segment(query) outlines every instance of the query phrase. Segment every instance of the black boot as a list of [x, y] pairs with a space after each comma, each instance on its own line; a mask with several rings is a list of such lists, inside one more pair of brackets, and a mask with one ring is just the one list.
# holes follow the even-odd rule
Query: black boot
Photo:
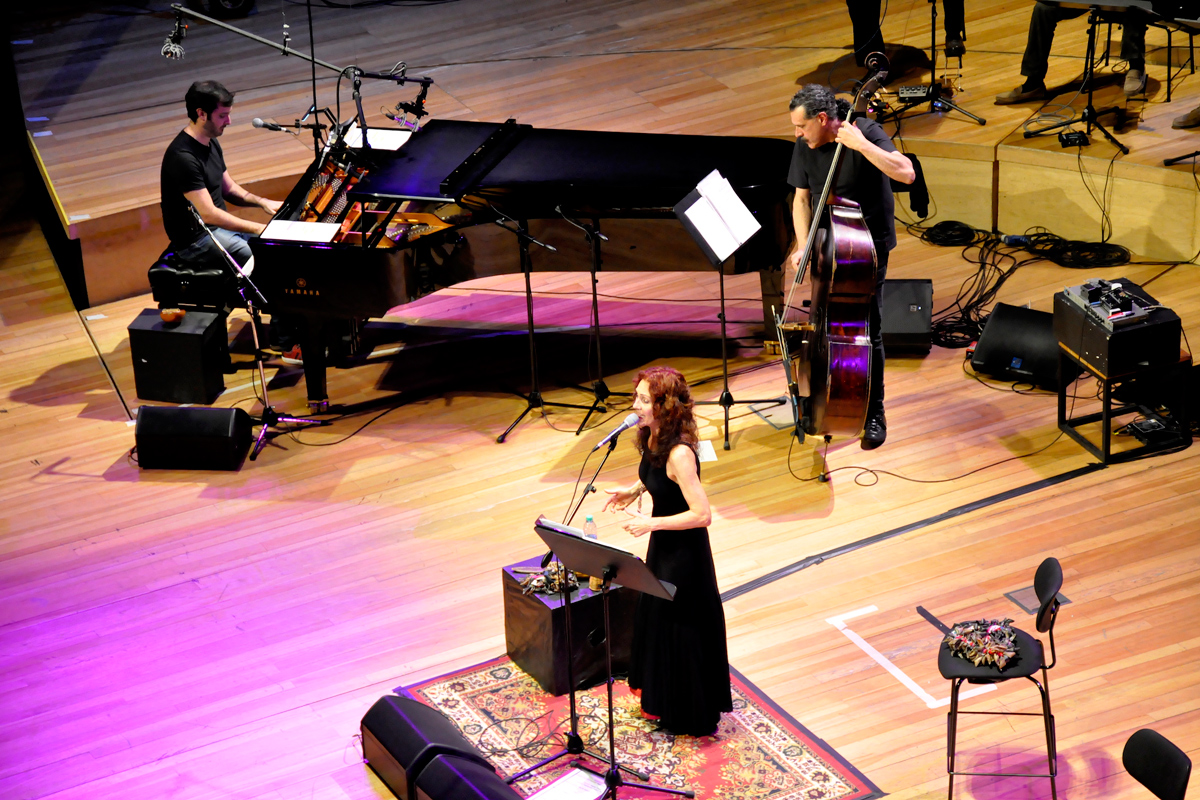
[[886, 441], [887, 433], [886, 419], [883, 409], [873, 412], [869, 412], [860, 442], [861, 450], [872, 450], [880, 446]]

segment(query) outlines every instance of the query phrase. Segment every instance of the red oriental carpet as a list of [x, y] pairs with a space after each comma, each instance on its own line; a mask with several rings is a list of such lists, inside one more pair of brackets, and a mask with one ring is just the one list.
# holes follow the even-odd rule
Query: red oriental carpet
[[[694, 790], [696, 797], [730, 800], [865, 800], [884, 794], [835, 751], [792, 718], [731, 667], [734, 711], [723, 715], [717, 734], [707, 737], [673, 736], [641, 716], [639, 701], [622, 681], [614, 685], [614, 726], [618, 762], [651, 775], [650, 785]], [[569, 726], [568, 697], [552, 697], [506, 656], [400, 690], [438, 709], [454, 720], [466, 737], [480, 748], [503, 776], [513, 775], [559, 750]], [[607, 693], [604, 684], [577, 693], [580, 733], [588, 750], [608, 758]], [[569, 755], [514, 785], [521, 794], [529, 796], [564, 774], [572, 759]], [[668, 796], [626, 786], [619, 791], [622, 798], [663, 798]], [[603, 770], [607, 763], [584, 757], [584, 763]]]

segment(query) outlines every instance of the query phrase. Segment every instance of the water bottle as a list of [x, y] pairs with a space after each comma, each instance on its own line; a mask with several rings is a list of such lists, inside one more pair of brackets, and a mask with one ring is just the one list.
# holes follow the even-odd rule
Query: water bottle
[[[586, 515], [583, 530], [585, 538], [598, 541], [598, 529], [592, 515]], [[589, 588], [593, 591], [600, 591], [603, 586], [603, 582], [602, 578], [595, 576], [589, 576]]]

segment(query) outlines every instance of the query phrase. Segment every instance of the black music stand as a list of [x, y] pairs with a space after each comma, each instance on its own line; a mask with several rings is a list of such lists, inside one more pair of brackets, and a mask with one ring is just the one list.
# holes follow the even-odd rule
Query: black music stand
[[531, 376], [531, 387], [528, 395], [522, 395], [527, 401], [526, 407], [497, 439], [497, 443], [504, 443], [508, 435], [530, 411], [550, 406], [588, 410], [589, 406], [544, 401], [540, 391], [540, 381], [535, 337], [531, 280], [532, 266], [529, 249], [530, 241], [553, 251], [553, 248], [529, 235], [527, 223], [523, 220], [517, 222], [517, 228], [513, 229], [497, 220], [495, 224], [517, 235], [521, 269], [524, 276], [527, 317], [527, 330]]
[[602, 241], [608, 241], [608, 237], [600, 231], [600, 221], [598, 217], [593, 217], [590, 224], [586, 224], [567, 216], [560, 205], [554, 208], [564, 220], [582, 231], [591, 253], [591, 266], [590, 273], [592, 312], [592, 337], [596, 351], [597, 380], [593, 382], [592, 389], [594, 399], [585, 416], [576, 431], [577, 437], [584, 430], [593, 413], [606, 413], [605, 401], [612, 395], [630, 396], [627, 392], [612, 392], [604, 381], [601, 352], [601, 337], [598, 306], [598, 274], [602, 265]]
[[[724, 264], [759, 228], [755, 220], [755, 230], [748, 235], [738, 233], [732, 226], [725, 228], [724, 232], [729, 234], [736, 245], [731, 251], [728, 243], [723, 245], [714, 237], [719, 233], [715, 224], [709, 226], [693, 211], [708, 204], [711, 212], [704, 215], [710, 219], [713, 213], [724, 219], [726, 214], [751, 214], [719, 172], [715, 171], [674, 207], [674, 213], [717, 271], [719, 276], [720, 298], [720, 311], [718, 317], [720, 322], [723, 389], [719, 399], [715, 401], [695, 401], [697, 405], [721, 405], [724, 413], [724, 450], [730, 450], [730, 409], [734, 404], [753, 405], [771, 404], [782, 405], [788, 401], [784, 398], [773, 398], [736, 401], [730, 393], [727, 346], [727, 326]], [[714, 206], [700, 188], [715, 175], [727, 187], [732, 196], [730, 205]]]
[[553, 522], [542, 516], [535, 523], [535, 531], [567, 569], [601, 577], [603, 581], [602, 600], [604, 614], [607, 679], [609, 770], [605, 773], [606, 797], [616, 800], [619, 786], [627, 786], [690, 798], [696, 797], [693, 791], [624, 782], [620, 769], [629, 769], [618, 765], [616, 757], [613, 710], [613, 683], [609, 599], [610, 585], [616, 581], [623, 586], [670, 601], [674, 598], [676, 587], [668, 582], [658, 580], [642, 560], [631, 553], [581, 536], [582, 532]]

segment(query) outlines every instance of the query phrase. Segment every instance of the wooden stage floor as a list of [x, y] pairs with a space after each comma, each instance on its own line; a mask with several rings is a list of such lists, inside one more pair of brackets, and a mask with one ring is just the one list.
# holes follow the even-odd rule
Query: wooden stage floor
[[[39, 231], [14, 203], [0, 226], [0, 423], [5, 431], [0, 535], [0, 796], [6, 798], [381, 798], [388, 792], [360, 761], [358, 722], [373, 701], [394, 687], [479, 662], [504, 652], [500, 567], [539, 552], [530, 524], [541, 513], [560, 518], [588, 449], [626, 410], [621, 401], [578, 438], [579, 411], [530, 416], [502, 446], [493, 440], [523, 408], [528, 369], [519, 281], [509, 277], [460, 285], [398, 310], [381, 324], [377, 354], [356, 368], [330, 371], [330, 396], [351, 411], [328, 428], [277, 436], [259, 459], [236, 472], [140, 471], [129, 459], [136, 406], [126, 325], [151, 299], [141, 294], [75, 312]], [[1028, 587], [1042, 558], [1057, 556], [1066, 573], [1050, 687], [1058, 729], [1061, 797], [1134, 799], [1148, 796], [1120, 767], [1121, 745], [1139, 727], [1154, 727], [1196, 758], [1200, 751], [1199, 641], [1189, 626], [1200, 617], [1200, 450], [1104, 467], [1056, 431], [1054, 397], [964, 375], [962, 351], [936, 348], [926, 357], [887, 361], [888, 444], [869, 454], [842, 440], [829, 447], [830, 483], [811, 480], [819, 453], [745, 407], [734, 409], [727, 452], [719, 407], [701, 407], [701, 432], [718, 453], [702, 474], [714, 508], [713, 547], [721, 590], [746, 589], [726, 602], [731, 663], [894, 798], [943, 797], [946, 685], [935, 669], [939, 632], [917, 609], [945, 622], [1008, 615], [1029, 629], [1033, 620], [1004, 595]], [[848, 40], [843, 3], [687, 3], [689, 18], [644, 2], [535, 3], [537, 13], [487, 17], [483, 3], [388, 9], [402, 24], [328, 13], [321, 31], [350, 30], [330, 60], [383, 62], [386, 50], [439, 69], [436, 115], [492, 119], [516, 107], [534, 124], [709, 131], [718, 115], [711, 81], [753, 87], [760, 102], [739, 105], [721, 131], [787, 135], [778, 111], [797, 79], [841, 54], [805, 33], [819, 24]], [[603, 274], [604, 380], [620, 392], [643, 365], [668, 362], [684, 370], [704, 400], [720, 394], [715, 274]], [[581, 275], [535, 276], [546, 399], [586, 404], [588, 308]], [[1181, 316], [1187, 337], [1200, 338], [1197, 266], [1144, 263], [1082, 272], [1039, 263], [1018, 269], [997, 300], [1049, 311], [1053, 292], [1091, 277], [1129, 277]], [[42, 78], [41, 96], [84, 99], [93, 104], [54, 132], [117, 126], [141, 104], [161, 116], [161, 127], [126, 136], [144, 163], [178, 123], [167, 82], [141, 72], [117, 111], [103, 101], [104, 58], [70, 91]], [[226, 144], [244, 174], [263, 177], [280, 166], [244, 118], [273, 115], [256, 101], [269, 97], [280, 120], [305, 103], [303, 80], [274, 87], [275, 69], [296, 73], [296, 63], [279, 60], [240, 76], [242, 126]], [[969, 58], [994, 64], [985, 96], [1012, 87], [1028, 5], [1014, 2], [968, 11]], [[729, 280], [734, 334], [749, 336], [731, 365], [734, 397], [775, 397], [784, 391], [780, 365], [754, 348], [757, 279]], [[977, 720], [962, 731], [960, 751], [975, 768], [1036, 766], [1042, 740], [1036, 725]], [[889, 277], [932, 279], [940, 310], [976, 269], [958, 253], [902, 234]], [[1046, 780], [964, 778], [956, 785], [962, 798], [1049, 798]], [[894, 5], [884, 25], [888, 40], [919, 45], [927, 35], [927, 4]], [[603, 68], [637, 71], [638, 57], [593, 56], [598, 41], [611, 51], [663, 51], [637, 93], [603, 81]], [[1034, 689], [1011, 685], [965, 702], [972, 710], [1036, 709]], [[183, 66], [146, 62], [181, 83], [218, 64], [197, 29]], [[281, 410], [302, 410], [305, 390], [294, 369], [270, 368], [271, 401]], [[258, 409], [243, 355], [216, 405]], [[596, 513], [603, 539], [644, 552], [594, 496], [580, 513]], [[129, 178], [112, 195], [136, 210], [154, 197], [131, 155]], [[890, 531], [898, 534], [759, 585], [774, 571]], [[600, 480], [602, 489], [632, 479], [635, 453], [623, 442]], [[136, 16], [93, 25], [97, 51], [145, 23]], [[463, 41], [453, 64], [415, 21], [442, 20], [441, 33]], [[56, 169], [111, 169], [112, 154], [78, 150]], [[890, 664], [890, 671], [828, 620], [862, 610], [845, 624]], [[155, 16], [138, 44], [155, 56], [168, 26]], [[471, 36], [450, 23], [468, 7], [482, 18]], [[263, 0], [255, 24], [277, 27], [279, 5]], [[536, 92], [504, 71], [516, 65], [541, 76]], [[1077, 385], [1077, 411], [1093, 407], [1095, 384]], [[639, 26], [612, 23], [597, 11], [617, 7]], [[302, 5], [285, 7], [298, 44]], [[233, 319], [235, 350], [245, 339], [244, 319]], [[716, 57], [724, 80], [705, 72]]]

